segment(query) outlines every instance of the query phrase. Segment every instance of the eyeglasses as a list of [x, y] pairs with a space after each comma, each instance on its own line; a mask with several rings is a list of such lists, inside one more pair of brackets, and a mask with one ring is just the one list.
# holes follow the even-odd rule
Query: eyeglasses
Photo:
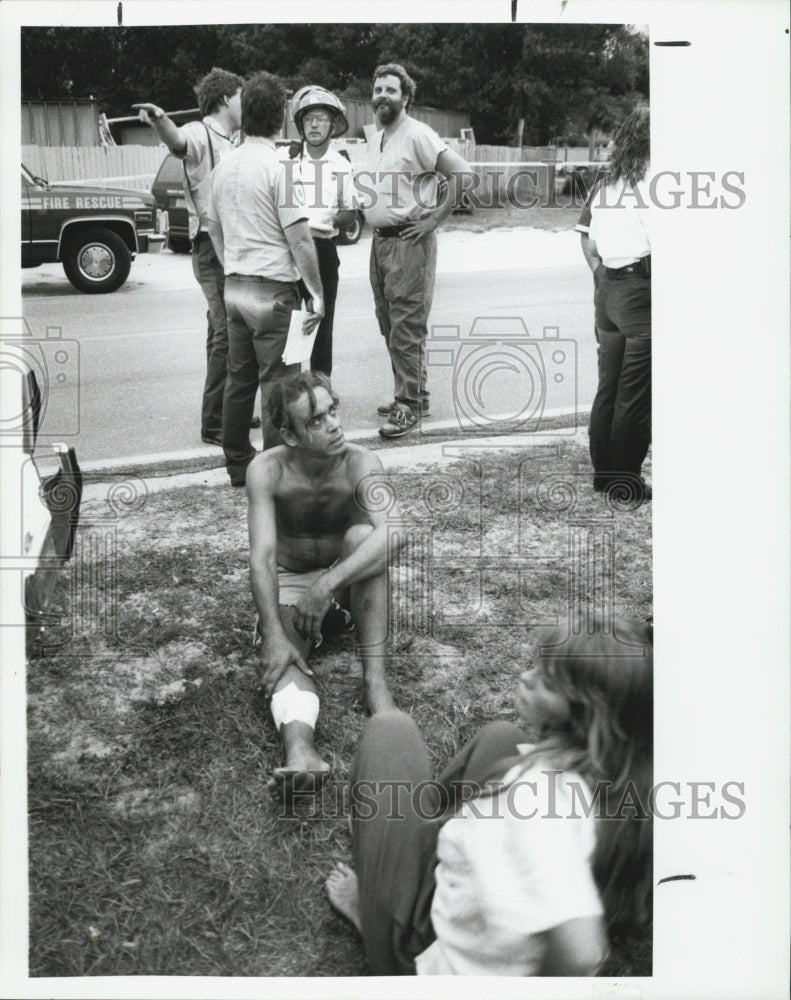
[[303, 117], [303, 122], [307, 124], [315, 124], [324, 125], [329, 124], [332, 120], [327, 114], [308, 114]]

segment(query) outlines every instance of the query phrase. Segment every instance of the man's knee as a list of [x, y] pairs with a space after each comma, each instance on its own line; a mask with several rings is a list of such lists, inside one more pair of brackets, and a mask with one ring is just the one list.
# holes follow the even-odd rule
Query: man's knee
[[343, 558], [345, 558], [359, 547], [366, 538], [370, 535], [373, 530], [373, 526], [369, 524], [354, 524], [345, 532], [343, 543]]

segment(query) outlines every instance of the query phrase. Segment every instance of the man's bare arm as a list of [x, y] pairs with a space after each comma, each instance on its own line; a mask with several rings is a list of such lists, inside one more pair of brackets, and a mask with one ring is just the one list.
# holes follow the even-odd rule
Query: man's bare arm
[[587, 233], [581, 233], [581, 249], [587, 263], [593, 274], [602, 262], [598, 253], [596, 244]]
[[138, 110], [140, 120], [154, 128], [159, 138], [176, 156], [181, 157], [187, 152], [187, 141], [181, 129], [171, 121], [161, 108], [151, 103], [132, 104], [132, 108]]
[[[446, 219], [458, 202], [466, 187], [472, 187], [474, 172], [467, 162], [455, 151], [446, 148], [438, 155], [435, 169], [447, 179], [448, 183], [446, 192], [436, 208], [424, 218], [413, 223], [403, 231], [402, 238], [413, 243], [418, 242], [424, 235], [435, 230]], [[469, 181], [465, 184], [464, 177], [470, 177]]]
[[366, 520], [374, 529], [348, 557], [331, 568], [321, 579], [332, 592], [345, 589], [350, 585], [375, 575], [387, 568], [389, 558], [397, 553], [406, 541], [406, 526], [396, 499], [382, 511], [382, 504], [375, 502], [380, 499], [382, 490], [391, 491], [392, 487], [388, 483], [380, 460], [375, 453], [366, 451], [355, 457], [352, 475], [356, 480], [356, 500]]
[[284, 233], [298, 270], [312, 299], [312, 311], [313, 315], [310, 320], [305, 323], [305, 334], [310, 333], [315, 326], [320, 322], [324, 314], [324, 306], [323, 293], [316, 250], [307, 221], [301, 220], [284, 228]]

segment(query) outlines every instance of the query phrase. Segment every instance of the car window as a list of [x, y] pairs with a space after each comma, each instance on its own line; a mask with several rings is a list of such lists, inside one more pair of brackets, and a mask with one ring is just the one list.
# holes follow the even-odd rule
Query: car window
[[182, 162], [171, 154], [167, 154], [155, 178], [154, 185], [168, 185], [176, 183], [181, 183], [183, 176]]

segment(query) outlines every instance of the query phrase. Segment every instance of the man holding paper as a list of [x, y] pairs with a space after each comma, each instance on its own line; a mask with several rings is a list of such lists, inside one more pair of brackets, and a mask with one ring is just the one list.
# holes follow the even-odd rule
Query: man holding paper
[[228, 369], [223, 404], [223, 447], [231, 485], [244, 486], [247, 467], [256, 453], [249, 440], [249, 427], [259, 384], [262, 396], [265, 450], [280, 443], [280, 435], [268, 419], [266, 401], [270, 382], [286, 369], [282, 359], [292, 312], [300, 306], [298, 281], [301, 276], [310, 295], [304, 333], [312, 334], [323, 316], [324, 304], [318, 265], [301, 188], [289, 183], [273, 139], [281, 127], [285, 92], [276, 77], [262, 71], [244, 84], [241, 95], [241, 120], [246, 139], [242, 146], [226, 155], [213, 171], [208, 213], [208, 230], [225, 273], [225, 302], [228, 321]]

